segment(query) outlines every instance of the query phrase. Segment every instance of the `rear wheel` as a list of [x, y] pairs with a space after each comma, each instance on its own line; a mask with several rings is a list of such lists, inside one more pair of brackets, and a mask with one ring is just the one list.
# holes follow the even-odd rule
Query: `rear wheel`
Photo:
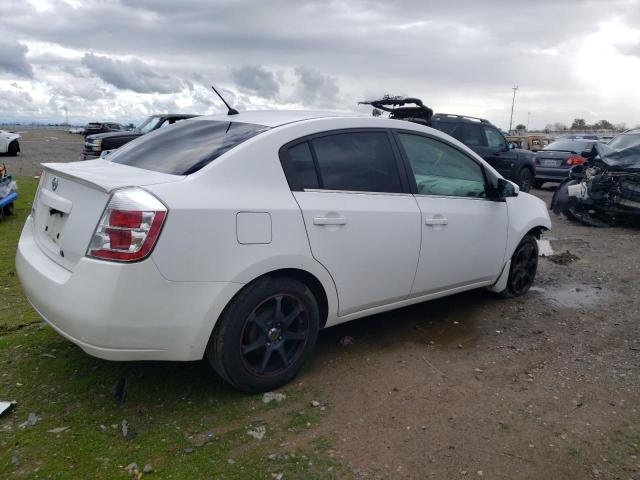
[[294, 279], [265, 277], [245, 287], [229, 304], [220, 318], [207, 348], [206, 356], [213, 367], [221, 377], [239, 389], [249, 393], [270, 391], [287, 383], [294, 378], [314, 349], [318, 334], [320, 316], [316, 299], [307, 286]]
[[511, 258], [510, 270], [506, 288], [500, 294], [504, 297], [508, 298], [523, 295], [528, 292], [534, 281], [537, 270], [538, 260], [538, 245], [535, 237], [531, 235], [527, 235], [519, 244]]
[[19, 149], [19, 144], [17, 140], [14, 140], [9, 144], [8, 149], [8, 155], [13, 156], [17, 156]]
[[530, 169], [525, 167], [521, 169], [519, 176], [518, 174], [518, 179], [517, 183], [519, 187], [520, 191], [526, 192], [530, 191], [533, 179], [533, 175]]

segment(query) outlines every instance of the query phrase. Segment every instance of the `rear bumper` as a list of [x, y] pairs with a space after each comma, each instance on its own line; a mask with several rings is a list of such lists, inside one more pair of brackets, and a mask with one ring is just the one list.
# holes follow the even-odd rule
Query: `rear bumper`
[[535, 180], [538, 180], [552, 182], [561, 182], [567, 178], [571, 170], [567, 168], [559, 168], [541, 167], [537, 166]]
[[77, 345], [90, 355], [109, 360], [197, 360], [201, 358], [216, 320], [229, 299], [241, 288], [242, 284], [227, 282], [176, 282], [165, 280], [151, 259], [132, 264], [122, 264], [82, 258], [71, 272], [61, 267], [42, 252], [33, 237], [32, 221], [30, 216], [25, 225], [19, 242], [16, 260], [16, 268], [25, 294], [34, 308], [57, 332]]

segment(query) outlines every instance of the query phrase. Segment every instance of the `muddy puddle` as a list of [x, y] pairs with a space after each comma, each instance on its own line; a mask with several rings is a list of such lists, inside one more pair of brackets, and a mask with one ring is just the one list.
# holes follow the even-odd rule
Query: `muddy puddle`
[[543, 301], [560, 307], [569, 308], [575, 308], [594, 305], [607, 302], [609, 296], [606, 290], [599, 287], [595, 287], [587, 285], [574, 284], [572, 285], [567, 285], [551, 287], [539, 287], [537, 286], [531, 287], [530, 292], [535, 295], [540, 297]]

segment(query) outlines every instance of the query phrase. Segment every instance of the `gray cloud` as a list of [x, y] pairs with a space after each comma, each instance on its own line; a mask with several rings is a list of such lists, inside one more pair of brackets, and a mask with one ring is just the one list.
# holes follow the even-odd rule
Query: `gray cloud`
[[274, 73], [259, 65], [246, 65], [238, 68], [232, 68], [232, 77], [238, 87], [249, 91], [265, 98], [273, 98], [279, 93], [279, 86]]
[[0, 40], [0, 72], [5, 72], [18, 77], [33, 78], [33, 70], [26, 58], [26, 53], [28, 52], [28, 48], [24, 45], [15, 41], [9, 40]]
[[[89, 115], [143, 115], [155, 106], [146, 96], [162, 96], [194, 114], [220, 110], [221, 102], [204, 91], [213, 82], [231, 92], [238, 108], [268, 108], [291, 104], [322, 108], [356, 108], [356, 102], [376, 92], [420, 96], [435, 109], [484, 116], [499, 124], [508, 123], [512, 84], [520, 84], [514, 120], [526, 122], [527, 111], [531, 110], [533, 127], [557, 121], [570, 122], [576, 115], [594, 121], [604, 117], [614, 122], [637, 123], [636, 93], [624, 92], [620, 82], [604, 91], [591, 74], [583, 74], [592, 60], [582, 48], [588, 36], [598, 31], [603, 23], [613, 21], [637, 31], [640, 24], [639, 0], [610, 0], [604, 8], [602, 0], [542, 0], [521, 3], [516, 10], [507, 0], [428, 2], [421, 0], [282, 0], [219, 0], [212, 4], [209, 0], [85, 0], [71, 4], [61, 0], [50, 0], [53, 10], [39, 11], [28, 2], [4, 2], [2, 26], [4, 38], [17, 38], [31, 50], [23, 58], [33, 66], [39, 89], [59, 96]], [[632, 68], [639, 52], [630, 44], [618, 46]], [[114, 96], [90, 100], [90, 89], [100, 87]], [[52, 58], [58, 45], [67, 49], [58, 59]], [[59, 82], [70, 82], [74, 76], [73, 88], [63, 89]], [[0, 117], [10, 109], [0, 104]], [[131, 91], [141, 94], [132, 99]]]
[[182, 87], [182, 83], [178, 80], [168, 75], [158, 73], [147, 64], [137, 59], [129, 61], [124, 61], [110, 58], [106, 56], [100, 56], [90, 53], [84, 55], [81, 63], [104, 81], [120, 89], [127, 90], [131, 90], [138, 93], [172, 93], [180, 91]]
[[316, 107], [335, 107], [338, 100], [339, 87], [336, 79], [328, 75], [311, 68], [303, 67], [296, 67], [294, 71], [297, 78], [294, 101]]

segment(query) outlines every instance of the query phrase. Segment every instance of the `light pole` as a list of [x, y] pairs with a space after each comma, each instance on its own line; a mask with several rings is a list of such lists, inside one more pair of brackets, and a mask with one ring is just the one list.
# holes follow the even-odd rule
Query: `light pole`
[[511, 133], [512, 127], [513, 116], [515, 100], [516, 92], [518, 90], [518, 86], [517, 85], [513, 87], [512, 88], [513, 92], [513, 96], [512, 103], [510, 120], [509, 129], [509, 133]]
[[527, 129], [526, 127], [527, 132], [529, 131], [530, 117], [531, 113], [529, 110], [527, 120]]

